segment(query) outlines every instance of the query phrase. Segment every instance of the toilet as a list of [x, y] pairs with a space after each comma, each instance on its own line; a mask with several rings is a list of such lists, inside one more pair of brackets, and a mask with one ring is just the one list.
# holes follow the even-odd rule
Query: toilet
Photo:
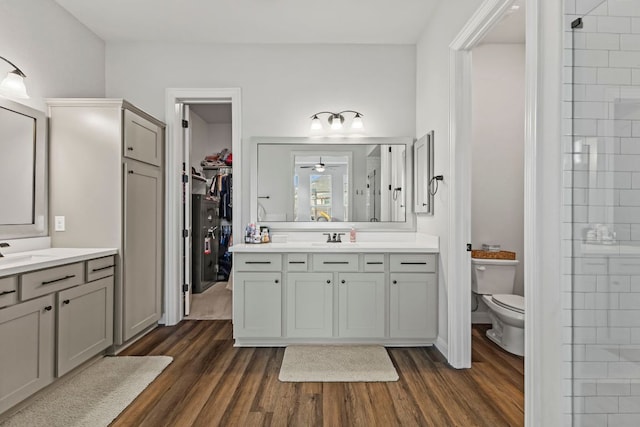
[[476, 294], [482, 296], [483, 302], [487, 305], [492, 323], [492, 328], [485, 333], [489, 339], [510, 353], [520, 356], [524, 356], [524, 297], [513, 294], [516, 271], [519, 260], [486, 259], [472, 258], [472, 291]]

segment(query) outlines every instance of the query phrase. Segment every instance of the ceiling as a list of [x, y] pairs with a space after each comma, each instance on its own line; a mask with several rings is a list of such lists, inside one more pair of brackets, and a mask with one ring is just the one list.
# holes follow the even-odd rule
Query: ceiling
[[190, 111], [195, 113], [207, 123], [212, 124], [230, 124], [232, 121], [231, 103], [219, 103], [217, 104], [189, 104]]
[[135, 41], [221, 43], [313, 43], [336, 44], [415, 44], [426, 26], [430, 16], [440, 1], [448, 0], [275, 0], [55, 0], [64, 8], [105, 41]]
[[501, 20], [487, 34], [482, 41], [483, 44], [492, 43], [514, 43], [525, 44], [525, 38], [526, 14], [525, 0], [517, 0], [512, 4], [518, 7], [517, 8], [508, 10]]

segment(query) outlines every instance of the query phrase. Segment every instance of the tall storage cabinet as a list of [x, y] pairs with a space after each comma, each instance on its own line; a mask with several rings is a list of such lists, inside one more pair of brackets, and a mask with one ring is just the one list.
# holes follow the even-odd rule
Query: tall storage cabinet
[[[162, 273], [164, 204], [163, 197], [163, 160], [165, 125], [161, 122], [122, 99], [48, 99], [50, 122], [50, 216], [52, 245], [60, 247], [116, 247], [119, 251], [116, 267], [114, 328], [114, 343], [122, 344], [156, 323], [161, 318], [163, 281]], [[56, 230], [54, 216], [65, 216], [65, 231]]]

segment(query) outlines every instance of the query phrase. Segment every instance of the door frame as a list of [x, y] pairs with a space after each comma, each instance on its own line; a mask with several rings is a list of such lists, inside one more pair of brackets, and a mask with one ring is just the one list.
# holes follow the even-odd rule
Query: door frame
[[[182, 144], [182, 128], [179, 104], [199, 104], [230, 103], [232, 111], [232, 144], [234, 175], [234, 187], [242, 189], [241, 158], [241, 88], [167, 88], [165, 96], [165, 117], [167, 128], [165, 152], [166, 217], [165, 224], [166, 235], [165, 248], [165, 284], [164, 315], [160, 322], [169, 326], [179, 323], [183, 318], [181, 263], [182, 257], [182, 237], [181, 230], [183, 222], [182, 201], [182, 164], [190, 159], [185, 159]], [[242, 212], [242, 200], [239, 192], [235, 191], [232, 197], [233, 208], [236, 213]], [[237, 214], [233, 216], [232, 224], [234, 240], [240, 228], [241, 215]]]
[[[544, 328], [546, 315], [542, 300], [547, 300], [540, 285], [541, 278], [560, 277], [558, 266], [549, 259], [558, 255], [554, 250], [552, 239], [546, 240], [560, 223], [560, 216], [542, 203], [554, 198], [561, 184], [560, 170], [543, 170], [545, 164], [560, 157], [560, 147], [555, 152], [543, 150], [545, 145], [553, 146], [552, 135], [560, 136], [558, 124], [550, 119], [545, 130], [541, 124], [556, 112], [555, 107], [559, 100], [559, 93], [555, 93], [558, 76], [543, 74], [541, 68], [546, 72], [555, 65], [556, 58], [547, 59], [542, 54], [555, 54], [554, 49], [562, 50], [561, 39], [556, 41], [558, 27], [542, 32], [540, 27], [556, 11], [549, 9], [545, 0], [527, 0], [526, 7], [525, 147], [524, 154], [524, 229], [525, 337], [525, 426], [541, 425], [541, 420], [556, 417], [558, 390], [549, 390], [549, 375], [545, 367], [556, 362], [544, 357], [550, 351], [542, 346], [550, 341]], [[485, 0], [450, 45], [450, 148], [451, 204], [449, 213], [450, 231], [449, 237], [450, 257], [447, 270], [449, 287], [448, 306], [448, 361], [454, 368], [471, 368], [471, 277], [470, 254], [466, 251], [465, 244], [471, 242], [471, 188], [470, 159], [472, 130], [472, 82], [471, 51], [512, 4], [514, 0]], [[553, 414], [545, 414], [542, 409], [544, 402], [554, 402]], [[537, 195], [542, 180], [546, 183], [544, 196]], [[551, 108], [541, 109], [539, 102]], [[543, 136], [548, 139], [546, 145]]]

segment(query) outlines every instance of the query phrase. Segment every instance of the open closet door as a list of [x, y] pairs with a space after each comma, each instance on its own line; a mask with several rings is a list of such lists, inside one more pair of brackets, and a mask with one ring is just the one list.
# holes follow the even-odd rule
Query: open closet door
[[190, 314], [192, 294], [191, 271], [192, 238], [191, 219], [191, 167], [190, 163], [191, 141], [191, 129], [189, 125], [189, 106], [185, 104], [178, 104], [181, 111], [182, 121], [183, 171], [182, 182], [183, 228], [183, 257], [182, 268], [183, 274], [182, 279], [183, 287], [184, 309], [184, 317]]

